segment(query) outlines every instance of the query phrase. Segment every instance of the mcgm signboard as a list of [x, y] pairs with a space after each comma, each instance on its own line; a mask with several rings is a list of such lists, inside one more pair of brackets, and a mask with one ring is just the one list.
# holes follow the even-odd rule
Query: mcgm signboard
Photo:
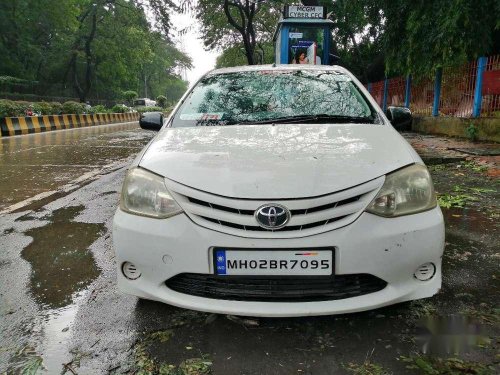
[[293, 5], [289, 5], [284, 7], [284, 18], [292, 18], [315, 19], [326, 19], [326, 8], [322, 6], [315, 6]]

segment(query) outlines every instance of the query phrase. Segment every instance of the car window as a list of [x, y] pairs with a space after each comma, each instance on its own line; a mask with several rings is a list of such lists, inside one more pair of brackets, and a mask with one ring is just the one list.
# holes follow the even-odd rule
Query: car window
[[201, 80], [189, 94], [174, 116], [172, 126], [176, 127], [214, 125], [235, 125], [277, 119], [287, 117], [315, 115], [338, 116], [366, 119], [372, 119], [376, 117], [373, 109], [350, 77], [342, 73], [331, 71], [286, 70], [280, 71], [270, 70], [264, 71], [240, 72], [210, 75]]

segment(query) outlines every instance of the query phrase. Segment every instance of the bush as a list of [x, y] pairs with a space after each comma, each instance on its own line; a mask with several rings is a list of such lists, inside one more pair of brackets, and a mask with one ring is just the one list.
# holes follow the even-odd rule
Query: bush
[[475, 142], [477, 139], [478, 132], [478, 128], [475, 126], [473, 122], [472, 121], [466, 129], [466, 133], [469, 139], [473, 142]]
[[103, 105], [99, 105], [101, 104], [94, 106], [88, 111], [88, 112], [92, 114], [102, 113], [106, 113], [110, 111]]
[[13, 117], [26, 116], [26, 112], [30, 109], [34, 112], [41, 115], [56, 115], [61, 113], [62, 105], [57, 102], [36, 102], [20, 101], [4, 100], [0, 100], [0, 118], [7, 117]]
[[134, 101], [133, 100], [137, 98], [138, 96], [137, 92], [130, 90], [129, 91], [125, 91], [122, 93], [122, 97], [130, 104]]
[[52, 107], [52, 113], [50, 114], [57, 115], [58, 115], [62, 113], [62, 104], [58, 102], [51, 102], [50, 104]]
[[32, 110], [34, 111], [34, 108], [33, 103], [26, 101], [16, 101], [15, 104], [17, 108], [18, 114], [17, 116], [26, 116], [26, 112], [31, 109]]
[[65, 114], [83, 114], [86, 110], [86, 104], [73, 101], [68, 101], [62, 104], [62, 113]]
[[165, 96], [161, 95], [159, 95], [156, 99], [156, 101], [159, 107], [165, 108], [167, 105], [167, 98]]
[[124, 113], [129, 112], [129, 108], [121, 104], [115, 104], [111, 109], [111, 113]]
[[162, 112], [165, 110], [161, 107], [139, 107], [135, 108], [135, 110], [140, 113], [149, 112]]
[[7, 100], [0, 100], [0, 118], [9, 117], [13, 117], [18, 116], [21, 114], [19, 112], [19, 108], [15, 101]]
[[18, 77], [6, 76], [0, 76], [0, 84], [24, 84], [32, 82], [35, 83], [35, 81], [29, 81], [24, 79], [16, 78]]
[[[54, 104], [53, 103], [43, 102], [36, 102], [38, 103], [33, 103], [33, 111], [41, 115], [47, 115], [58, 114], [57, 108], [54, 108]], [[61, 103], [53, 102], [59, 105], [58, 109], [59, 108], [61, 107]]]

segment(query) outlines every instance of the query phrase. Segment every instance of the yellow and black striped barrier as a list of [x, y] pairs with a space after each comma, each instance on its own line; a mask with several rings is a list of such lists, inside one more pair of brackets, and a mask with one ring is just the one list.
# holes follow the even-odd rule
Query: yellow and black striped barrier
[[75, 114], [53, 115], [18, 117], [7, 117], [0, 120], [1, 136], [8, 136], [37, 133], [55, 130], [69, 129], [92, 126], [109, 124], [125, 122], [138, 121], [139, 117], [139, 113], [100, 113], [96, 114]]

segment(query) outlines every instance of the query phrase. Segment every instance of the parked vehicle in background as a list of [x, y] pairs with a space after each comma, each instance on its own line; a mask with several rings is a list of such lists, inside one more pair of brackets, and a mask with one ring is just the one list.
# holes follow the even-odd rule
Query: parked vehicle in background
[[396, 126], [412, 119], [409, 110], [392, 107], [386, 115], [359, 81], [345, 69], [337, 66], [281, 65], [227, 68], [208, 73], [183, 98], [167, 120], [160, 112], [143, 114], [140, 127], [161, 130], [134, 162], [128, 172], [122, 189], [121, 204], [115, 215], [113, 236], [118, 270], [118, 285], [123, 292], [187, 308], [217, 313], [253, 316], [297, 316], [345, 313], [377, 308], [400, 302], [429, 297], [438, 292], [441, 286], [441, 261], [444, 245], [444, 223], [428, 170], [418, 155], [391, 124]]
[[133, 106], [136, 107], [152, 107], [156, 106], [156, 102], [157, 101], [146, 98], [139, 98], [135, 100], [134, 101]]

